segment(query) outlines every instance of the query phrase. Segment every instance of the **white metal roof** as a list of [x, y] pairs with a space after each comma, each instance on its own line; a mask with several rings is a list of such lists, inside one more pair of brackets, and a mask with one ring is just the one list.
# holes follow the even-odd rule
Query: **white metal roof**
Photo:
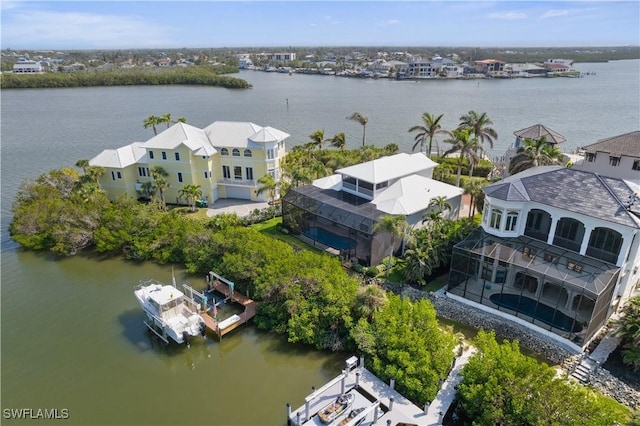
[[263, 149], [263, 144], [269, 142], [278, 142], [285, 139], [291, 135], [271, 127], [263, 127], [251, 122], [216, 121], [204, 129], [204, 131], [213, 145], [218, 146], [244, 148], [259, 148]]
[[399, 214], [408, 215], [428, 209], [431, 199], [439, 196], [443, 196], [450, 199], [460, 195], [464, 192], [463, 189], [432, 179], [417, 175], [405, 177], [396, 182], [375, 198], [372, 203], [376, 205], [377, 209], [388, 214]]
[[338, 174], [334, 174], [326, 177], [317, 179], [312, 182], [313, 185], [319, 188], [324, 189], [332, 189], [338, 191], [342, 189], [342, 175]]
[[107, 149], [103, 151], [95, 157], [90, 160], [89, 164], [93, 166], [97, 166], [109, 168], [124, 168], [136, 163], [146, 164], [146, 150], [143, 142], [135, 142], [129, 145], [115, 149]]
[[183, 144], [193, 151], [206, 147], [213, 147], [204, 130], [195, 127], [185, 123], [179, 122], [150, 139], [145, 144], [145, 148], [158, 149], [174, 149], [180, 145]]
[[374, 160], [336, 170], [336, 172], [342, 174], [354, 177], [360, 180], [372, 183], [378, 183], [400, 178], [420, 172], [428, 169], [435, 168], [438, 164], [428, 158], [425, 154], [421, 153], [410, 154], [404, 153], [400, 153], [395, 155], [384, 157]]

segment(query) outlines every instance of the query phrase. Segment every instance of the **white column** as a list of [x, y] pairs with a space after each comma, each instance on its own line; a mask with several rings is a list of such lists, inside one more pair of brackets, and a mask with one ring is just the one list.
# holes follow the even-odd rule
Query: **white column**
[[550, 216], [551, 221], [551, 225], [548, 236], [547, 242], [548, 243], [546, 244], [553, 245], [553, 240], [555, 235], [555, 231], [557, 226], [558, 220], [552, 216]]
[[585, 224], [585, 230], [582, 243], [581, 245], [580, 252], [581, 255], [585, 255], [590, 238], [591, 232], [593, 231], [594, 227], [593, 225], [586, 226]]

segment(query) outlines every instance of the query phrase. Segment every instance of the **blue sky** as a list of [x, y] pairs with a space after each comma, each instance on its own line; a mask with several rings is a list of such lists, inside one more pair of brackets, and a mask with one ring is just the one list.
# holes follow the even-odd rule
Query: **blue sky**
[[1, 49], [97, 49], [209, 47], [366, 46], [466, 46], [483, 47], [588, 46], [640, 45], [640, 1], [390, 1], [162, 1], [7, 1], [1, 0]]

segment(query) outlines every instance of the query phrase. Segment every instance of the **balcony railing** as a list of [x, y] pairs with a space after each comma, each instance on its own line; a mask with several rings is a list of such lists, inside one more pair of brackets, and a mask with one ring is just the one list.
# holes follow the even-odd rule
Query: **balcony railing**
[[218, 184], [226, 185], [243, 186], [256, 186], [256, 180], [236, 179], [228, 178], [224, 178], [219, 181], [218, 180]]

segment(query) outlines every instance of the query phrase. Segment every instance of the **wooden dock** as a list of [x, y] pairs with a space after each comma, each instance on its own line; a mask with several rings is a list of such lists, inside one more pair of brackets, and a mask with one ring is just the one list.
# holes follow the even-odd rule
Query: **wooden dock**
[[245, 310], [234, 318], [227, 319], [222, 321], [218, 321], [205, 312], [199, 313], [205, 322], [207, 329], [216, 334], [220, 340], [226, 334], [236, 329], [254, 317], [256, 312], [255, 301], [239, 293], [235, 289], [231, 295], [231, 288], [228, 283], [224, 282], [219, 279], [212, 281], [211, 289], [223, 295], [225, 300], [242, 305]]

